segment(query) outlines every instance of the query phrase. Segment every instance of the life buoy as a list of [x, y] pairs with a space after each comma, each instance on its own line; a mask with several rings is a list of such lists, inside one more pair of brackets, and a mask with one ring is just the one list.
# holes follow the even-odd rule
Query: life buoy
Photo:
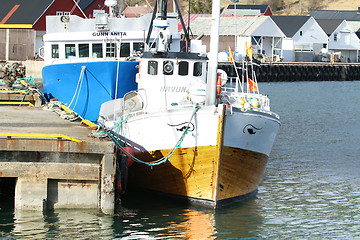
[[218, 72], [217, 75], [217, 84], [216, 91], [218, 96], [218, 98], [221, 92], [222, 79], [221, 78], [221, 73]]

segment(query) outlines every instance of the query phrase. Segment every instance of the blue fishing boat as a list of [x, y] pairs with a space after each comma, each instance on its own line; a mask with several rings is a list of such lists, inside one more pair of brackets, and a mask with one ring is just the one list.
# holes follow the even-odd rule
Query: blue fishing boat
[[[121, 97], [127, 92], [137, 89], [135, 77], [138, 71], [139, 57], [142, 53], [147, 35], [147, 30], [151, 21], [151, 14], [147, 14], [137, 18], [131, 18], [115, 17], [112, 10], [114, 1], [109, 1], [110, 14], [104, 13], [97, 13], [93, 19], [85, 19], [74, 15], [52, 16], [47, 16], [46, 23], [47, 29], [43, 39], [44, 43], [43, 51], [44, 65], [42, 75], [45, 96], [50, 99], [55, 98], [64, 103], [72, 110], [82, 117], [92, 121], [96, 121], [102, 103]], [[172, 48], [180, 49], [180, 34], [174, 36]], [[173, 18], [170, 23], [177, 32], [177, 19]], [[154, 31], [148, 36], [154, 40], [158, 32]]]

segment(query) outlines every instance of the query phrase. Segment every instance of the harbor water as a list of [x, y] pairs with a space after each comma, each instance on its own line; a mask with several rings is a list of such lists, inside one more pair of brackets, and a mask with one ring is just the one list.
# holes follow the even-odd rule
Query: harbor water
[[181, 202], [170, 199], [136, 193], [129, 194], [123, 201], [122, 208], [116, 216], [102, 216], [95, 210], [59, 210], [44, 212], [14, 211], [11, 202], [2, 199], [0, 207], [0, 239], [360, 239], [360, 90], [360, 81], [345, 82], [339, 81], [321, 82], [277, 82], [260, 84], [261, 92], [268, 94], [271, 100], [272, 109], [281, 116], [282, 125], [276, 140], [257, 197], [248, 201], [234, 204], [215, 211], [201, 207], [189, 206]]

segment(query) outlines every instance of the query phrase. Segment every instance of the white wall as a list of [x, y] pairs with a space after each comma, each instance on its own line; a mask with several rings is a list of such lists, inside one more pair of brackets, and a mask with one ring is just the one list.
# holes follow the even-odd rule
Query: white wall
[[237, 39], [237, 51], [241, 56], [245, 56], [246, 54], [246, 49], [245, 44], [247, 41], [248, 45], [251, 41], [251, 37], [249, 36], [239, 36]]
[[335, 29], [335, 31], [330, 35], [329, 44], [329, 50], [332, 51], [337, 52], [341, 52], [341, 57], [342, 55], [347, 63], [349, 58], [351, 63], [352, 62], [358, 62], [357, 59], [357, 52], [360, 48], [360, 40], [345, 20]]
[[283, 48], [283, 62], [291, 62], [295, 61], [295, 58], [293, 46], [293, 39], [291, 38], [285, 38], [284, 37], [282, 46]]
[[299, 29], [293, 37], [294, 45], [294, 49], [299, 50], [315, 51], [314, 46], [315, 45], [319, 45], [327, 44], [328, 42], [328, 37], [327, 35], [313, 17], [310, 17], [308, 21]]

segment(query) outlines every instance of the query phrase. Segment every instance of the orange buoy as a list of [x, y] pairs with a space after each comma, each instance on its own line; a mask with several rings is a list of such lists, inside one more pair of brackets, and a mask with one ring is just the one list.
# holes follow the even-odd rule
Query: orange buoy
[[221, 73], [218, 72], [217, 75], [217, 85], [216, 90], [218, 97], [220, 95], [221, 91], [221, 84], [222, 82], [221, 77]]

